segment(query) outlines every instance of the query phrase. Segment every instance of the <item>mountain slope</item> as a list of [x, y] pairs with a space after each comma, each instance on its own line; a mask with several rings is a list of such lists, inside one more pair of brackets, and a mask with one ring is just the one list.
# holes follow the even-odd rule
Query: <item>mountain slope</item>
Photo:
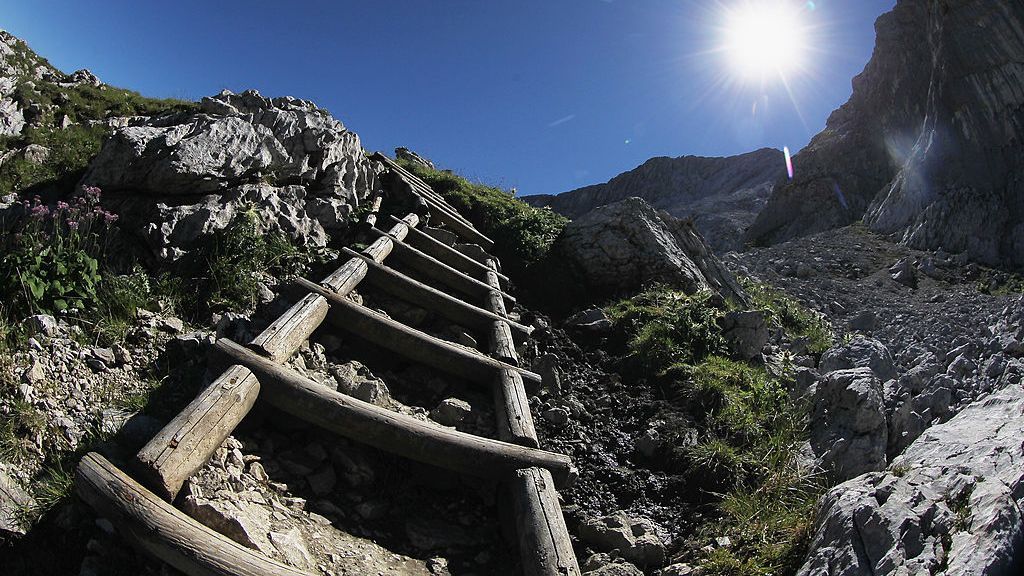
[[1024, 164], [1021, 136], [1024, 119], [1024, 3], [977, 0], [900, 0], [893, 11], [880, 17], [876, 23], [877, 39], [874, 54], [862, 74], [854, 79], [852, 98], [829, 118], [827, 126], [794, 160], [798, 174], [793, 182], [778, 188], [748, 231], [748, 242], [770, 244], [863, 220], [872, 228], [917, 248], [945, 248], [989, 264], [1024, 266], [1024, 185], [1019, 176]]
[[635, 196], [642, 198], [655, 208], [665, 210], [678, 217], [693, 217], [697, 227], [717, 252], [742, 248], [742, 232], [763, 206], [775, 183], [785, 172], [782, 152], [771, 149], [762, 149], [748, 154], [724, 158], [713, 158], [689, 156], [676, 158], [654, 157], [633, 170], [621, 174], [606, 183], [594, 185], [556, 195], [524, 196], [523, 201], [538, 207], [546, 206], [571, 218], [577, 218], [595, 208]]

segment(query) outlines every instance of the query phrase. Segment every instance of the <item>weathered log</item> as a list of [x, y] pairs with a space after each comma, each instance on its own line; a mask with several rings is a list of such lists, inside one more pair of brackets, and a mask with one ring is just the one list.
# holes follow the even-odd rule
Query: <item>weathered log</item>
[[432, 336], [396, 321], [384, 315], [339, 296], [303, 278], [298, 278], [294, 281], [302, 288], [326, 297], [331, 307], [327, 315], [327, 321], [338, 328], [358, 335], [367, 341], [402, 355], [412, 360], [477, 383], [492, 383], [496, 371], [508, 368], [517, 371], [525, 379], [537, 384], [541, 382], [539, 374], [501, 362], [483, 354]]
[[[381, 235], [374, 226], [368, 230], [379, 237], [362, 252], [376, 262], [383, 262], [391, 253], [395, 244], [393, 239], [404, 239], [411, 228], [418, 224], [419, 218], [414, 214], [408, 214], [400, 221], [396, 222], [386, 235]], [[365, 263], [358, 259], [350, 259], [325, 278], [321, 283], [329, 287], [338, 294], [348, 294], [365, 276], [367, 271]]]
[[246, 366], [264, 383], [263, 398], [279, 409], [331, 431], [386, 451], [419, 461], [474, 475], [505, 480], [510, 480], [517, 469], [529, 467], [547, 468], [559, 484], [572, 481], [575, 473], [567, 456], [472, 435], [385, 409], [340, 393], [273, 362], [227, 339], [219, 339], [214, 348], [232, 361]]
[[[411, 269], [454, 290], [473, 298], [482, 299], [487, 297], [492, 288], [484, 282], [471, 277], [457, 270], [405, 243], [394, 239], [394, 257]], [[516, 299], [502, 291], [502, 296], [508, 304], [515, 304]], [[384, 237], [388, 235], [384, 232], [376, 229], [374, 233]]]
[[[470, 304], [409, 277], [385, 265], [376, 263], [371, 258], [344, 247], [343, 252], [347, 255], [363, 259], [369, 270], [365, 281], [377, 288], [400, 299], [437, 313], [446, 318], [460, 325], [482, 331], [491, 329], [493, 322], [504, 318], [484, 309]], [[517, 323], [508, 321], [510, 329], [528, 337], [532, 332], [533, 328]]]
[[323, 321], [329, 308], [326, 300], [318, 295], [310, 294], [301, 299], [273, 322], [249, 344], [256, 351], [269, 357], [276, 362], [284, 362], [295, 353]]
[[154, 557], [191, 576], [311, 576], [310, 574], [276, 561], [233, 541], [190, 518], [141, 486], [99, 454], [89, 453], [79, 462], [75, 480], [76, 493], [102, 517], [110, 521], [127, 541]]
[[[420, 230], [412, 229], [405, 240], [410, 245], [428, 255], [474, 278], [481, 278], [488, 272], [488, 267], [474, 259], [442, 243]], [[510, 278], [498, 272], [498, 277], [506, 285]]]
[[486, 263], [487, 269], [486, 279], [488, 284], [492, 289], [488, 296], [488, 305], [494, 314], [499, 316], [500, 320], [493, 323], [489, 331], [490, 343], [490, 348], [494, 357], [511, 365], [520, 366], [519, 360], [512, 337], [509, 323], [505, 309], [503, 299], [495, 294], [500, 290], [500, 283], [496, 271], [497, 263], [492, 259], [488, 259]]
[[524, 576], [577, 576], [581, 574], [563, 517], [552, 477], [546, 470], [534, 467], [517, 471], [510, 487], [514, 504], [522, 566]]
[[250, 410], [259, 394], [260, 384], [250, 371], [242, 366], [235, 365], [228, 368], [140, 450], [135, 457], [136, 468], [142, 480], [164, 499], [173, 500], [184, 482], [204, 465], [211, 455], [231, 433]]
[[369, 211], [365, 214], [360, 225], [363, 230], [368, 230], [376, 226], [377, 221], [383, 198], [382, 194], [377, 194], [372, 201]]
[[535, 448], [540, 447], [523, 381], [518, 373], [512, 370], [503, 370], [496, 376], [494, 391], [496, 410], [498, 437], [504, 441]]

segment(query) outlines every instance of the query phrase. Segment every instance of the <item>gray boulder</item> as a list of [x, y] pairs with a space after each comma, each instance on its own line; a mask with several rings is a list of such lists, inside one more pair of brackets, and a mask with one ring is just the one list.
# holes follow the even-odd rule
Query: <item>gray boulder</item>
[[238, 95], [227, 91], [201, 101], [201, 113], [151, 119], [117, 130], [105, 144], [84, 175], [83, 182], [109, 190], [129, 190], [136, 193], [164, 195], [191, 195], [217, 192], [246, 183], [266, 182], [272, 184], [299, 182], [335, 195], [354, 194], [359, 187], [366, 187], [372, 171], [364, 159], [358, 137], [323, 110], [311, 103], [289, 97], [268, 99], [251, 90]]
[[732, 354], [746, 360], [750, 360], [758, 357], [769, 338], [769, 333], [767, 319], [764, 311], [755, 310], [751, 311], [731, 311], [720, 320], [723, 336], [729, 349]]
[[869, 368], [862, 367], [833, 371], [818, 382], [811, 393], [812, 405], [810, 444], [822, 467], [830, 472], [838, 480], [845, 480], [866, 472], [878, 470], [885, 467], [888, 429], [883, 402], [883, 389], [881, 381]]
[[602, 518], [592, 518], [583, 522], [578, 529], [580, 538], [599, 550], [607, 552], [618, 550], [622, 557], [639, 566], [654, 567], [664, 565], [666, 558], [666, 549], [656, 532], [656, 526], [649, 520], [642, 518], [632, 518], [620, 511]]
[[616, 293], [635, 291], [647, 283], [664, 282], [680, 287], [688, 293], [707, 290], [744, 303], [747, 299], [733, 276], [710, 250], [692, 224], [655, 210], [646, 201], [634, 197], [596, 209], [569, 224], [557, 240], [554, 248], [567, 264], [577, 270], [587, 284], [599, 292]]
[[202, 100], [200, 113], [134, 119], [116, 130], [91, 163], [81, 182], [116, 194], [109, 201], [122, 216], [122, 226], [135, 225], [155, 257], [174, 260], [192, 248], [197, 241], [224, 227], [242, 210], [256, 209], [262, 231], [281, 231], [298, 244], [324, 246], [330, 234], [344, 229], [351, 213], [377, 186], [375, 165], [365, 158], [358, 136], [312, 103], [288, 97], [268, 99], [251, 90], [238, 95], [227, 91]]
[[948, 422], [931, 427], [883, 472], [866, 474], [831, 489], [821, 501], [819, 520], [808, 557], [798, 574], [802, 576], [845, 576], [943, 573], [947, 574], [997, 576], [1019, 574], [1024, 546], [1024, 469], [1018, 464], [1024, 460], [1024, 389], [1013, 385], [967, 407]]
[[869, 367], [878, 378], [885, 381], [896, 377], [896, 371], [891, 354], [884, 344], [875, 339], [857, 335], [849, 342], [834, 347], [826, 351], [822, 356], [819, 369], [823, 374], [834, 371], [862, 367]]

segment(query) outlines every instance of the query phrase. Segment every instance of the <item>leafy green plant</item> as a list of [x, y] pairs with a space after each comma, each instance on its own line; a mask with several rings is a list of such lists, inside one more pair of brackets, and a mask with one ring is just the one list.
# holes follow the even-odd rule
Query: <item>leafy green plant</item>
[[98, 265], [104, 256], [106, 236], [117, 216], [101, 208], [99, 204], [100, 189], [88, 187], [70, 203], [59, 202], [53, 210], [36, 198], [31, 202], [25, 201], [22, 206], [25, 214], [16, 227], [16, 232], [0, 239], [5, 248], [4, 255], [0, 260], [0, 283], [8, 294], [13, 294], [14, 312], [39, 312], [56, 313], [72, 308], [81, 310], [96, 301], [98, 286], [102, 278]]
[[681, 291], [658, 285], [631, 298], [620, 301], [606, 308], [609, 317], [626, 335], [629, 354], [647, 375], [659, 375], [674, 365], [698, 363], [708, 356], [724, 350], [724, 343], [717, 322], [723, 311], [713, 306], [710, 293], [701, 293], [690, 296]]
[[791, 339], [806, 338], [809, 352], [819, 355], [834, 344], [835, 336], [827, 319], [803, 306], [793, 298], [766, 284], [755, 282], [748, 278], [741, 278], [740, 283], [751, 299], [751, 307], [763, 309], [768, 312], [769, 319], [783, 328]]

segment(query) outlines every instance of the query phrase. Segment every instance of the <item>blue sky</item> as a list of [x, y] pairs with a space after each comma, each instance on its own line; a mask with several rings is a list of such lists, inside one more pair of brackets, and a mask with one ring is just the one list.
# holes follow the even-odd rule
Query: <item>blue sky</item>
[[791, 76], [789, 93], [780, 82], [741, 83], [721, 52], [726, 11], [755, 0], [485, 0], [295, 1], [236, 0], [157, 2], [146, 1], [0, 0], [0, 26], [28, 41], [33, 48], [65, 72], [88, 67], [104, 81], [154, 96], [196, 99], [227, 88], [236, 91], [254, 87], [269, 96], [290, 95], [315, 101], [360, 135], [366, 149], [390, 151], [405, 145], [471, 178], [519, 190], [520, 194], [555, 193], [606, 180], [654, 156], [731, 155], [765, 147], [800, 149], [823, 127], [828, 114], [850, 97], [850, 80], [868, 61], [874, 42], [873, 21], [894, 5], [894, 0], [817, 0], [803, 5], [801, 19], [812, 31], [806, 72]]

